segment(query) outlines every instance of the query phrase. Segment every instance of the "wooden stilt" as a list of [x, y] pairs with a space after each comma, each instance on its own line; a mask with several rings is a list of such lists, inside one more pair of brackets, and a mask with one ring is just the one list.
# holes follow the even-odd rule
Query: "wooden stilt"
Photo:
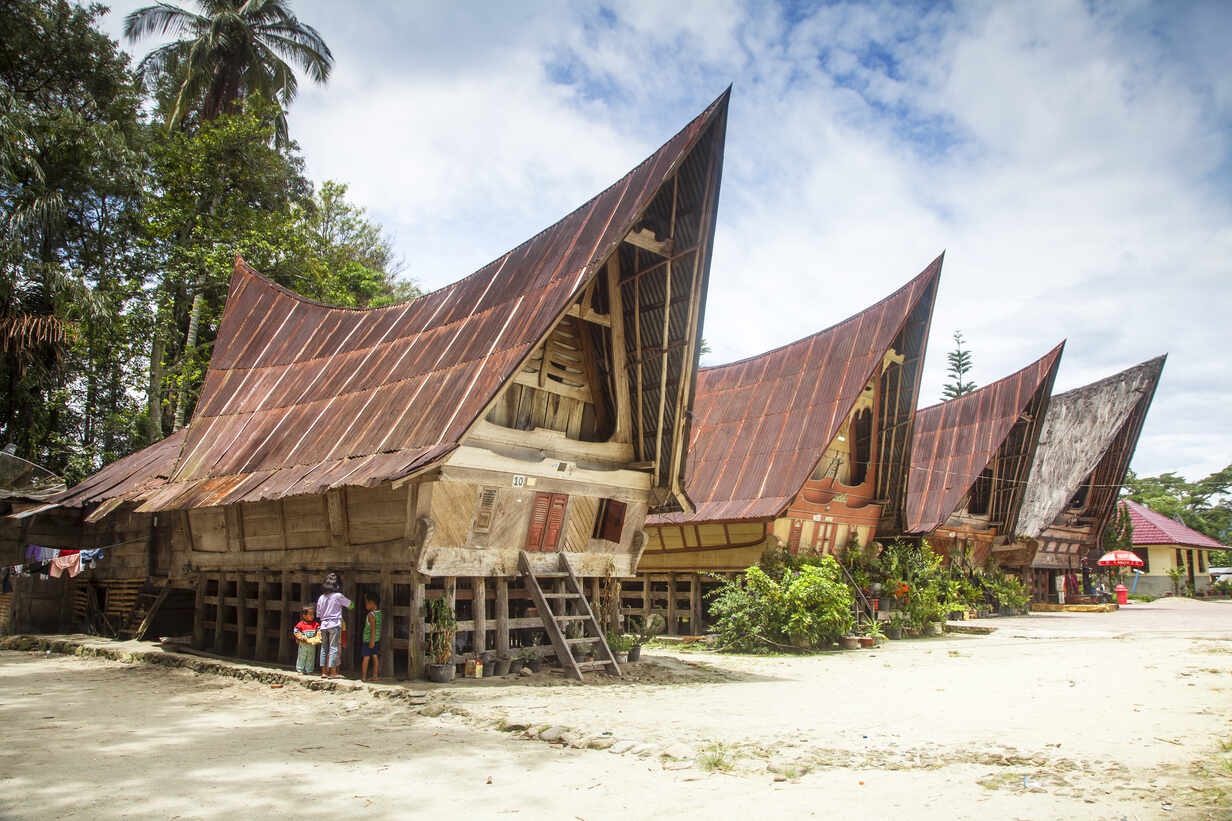
[[194, 604], [194, 614], [192, 648], [199, 650], [204, 649], [205, 645], [204, 623], [205, 617], [205, 600], [207, 581], [206, 575], [202, 574], [197, 577]]
[[355, 660], [357, 647], [361, 639], [362, 633], [362, 603], [357, 602], [357, 585], [352, 574], [348, 574], [344, 577], [343, 588], [343, 595], [354, 604], [350, 611], [344, 610], [343, 619], [347, 629], [347, 646], [342, 651], [341, 668], [347, 672], [354, 673], [356, 668]]
[[412, 585], [410, 637], [408, 647], [409, 665], [408, 669], [411, 678], [420, 678], [424, 675], [425, 653], [425, 631], [424, 614], [425, 586], [423, 580], [418, 577]]
[[266, 607], [266, 597], [267, 587], [265, 575], [261, 574], [258, 578], [257, 583], [258, 588], [257, 595], [256, 633], [255, 637], [253, 658], [257, 661], [265, 661], [268, 642], [266, 631], [267, 618]]
[[676, 575], [673, 573], [668, 575], [667, 588], [667, 621], [670, 628], [669, 632], [673, 635], [678, 634], [677, 591]]
[[383, 678], [393, 678], [394, 674], [393, 622], [392, 611], [394, 600], [394, 588], [392, 574], [388, 567], [381, 570], [380, 585], [380, 607], [385, 614], [383, 626], [379, 655]]
[[496, 580], [496, 588], [495, 611], [496, 625], [495, 648], [498, 654], [503, 657], [508, 657], [510, 649], [508, 578], [501, 577]]
[[472, 580], [472, 614], [474, 629], [473, 646], [475, 654], [481, 654], [487, 651], [486, 583], [486, 578], [478, 577]]
[[226, 596], [226, 585], [227, 581], [226, 574], [219, 574], [218, 581], [218, 590], [216, 602], [216, 610], [214, 640], [214, 648], [215, 652], [222, 653], [224, 646], [224, 604]]
[[247, 656], [249, 648], [247, 632], [247, 601], [246, 578], [242, 573], [236, 576], [236, 641], [234, 654], [238, 657], [243, 658]]
[[[291, 631], [297, 620], [291, 615], [289, 599], [291, 580], [290, 573], [284, 569], [281, 573], [281, 582], [280, 613], [278, 621], [279, 632], [277, 658], [280, 664], [286, 664], [290, 662], [291, 643]], [[281, 503], [278, 508], [281, 510]]]

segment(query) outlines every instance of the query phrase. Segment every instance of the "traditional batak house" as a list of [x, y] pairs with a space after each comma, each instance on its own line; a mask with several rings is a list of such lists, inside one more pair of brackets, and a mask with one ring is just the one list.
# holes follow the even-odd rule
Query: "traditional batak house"
[[1101, 551], [1102, 531], [1115, 511], [1115, 505], [1167, 357], [1160, 356], [1107, 378], [1051, 397], [1023, 499], [1016, 533], [1021, 543], [1034, 545], [1032, 597], [1038, 600], [1056, 599], [1056, 576], [1079, 573], [1084, 564], [1093, 569]]
[[698, 632], [703, 624], [703, 574], [738, 572], [757, 562], [764, 552], [777, 546], [833, 553], [851, 543], [867, 544], [881, 527], [896, 532], [901, 526], [913, 411], [918, 397], [921, 369], [943, 257], [939, 257], [920, 274], [884, 300], [830, 328], [767, 353], [731, 364], [700, 369], [685, 487], [696, 508], [651, 516], [647, 521], [648, 542], [638, 565], [638, 580], [625, 584], [624, 603], [627, 614], [662, 613], [670, 633]]
[[[160, 576], [190, 599], [194, 643], [233, 656], [288, 662], [293, 656], [290, 628], [326, 570], [339, 571], [350, 599], [374, 591], [393, 624], [383, 648], [387, 670], [419, 672], [424, 662], [425, 598], [443, 597], [457, 608], [460, 650], [509, 652], [521, 637], [549, 635], [551, 645], [533, 645], [580, 677], [571, 647], [596, 643], [599, 657], [591, 666], [619, 672], [579, 591], [587, 579], [632, 573], [643, 542], [646, 512], [692, 509], [683, 487], [685, 453], [721, 176], [728, 92], [628, 175], [557, 223], [463, 280], [406, 304], [361, 311], [316, 303], [277, 286], [238, 259], [209, 369], [189, 427], [107, 468], [58, 499], [59, 506], [84, 513], [84, 545], [128, 543], [110, 555], [125, 577]], [[580, 621], [590, 637], [565, 636], [562, 626]]]
[[970, 561], [981, 566], [994, 551], [1002, 564], [1021, 567], [1030, 560], [1019, 556], [1012, 539], [1023, 494], [1064, 343], [1060, 344], [1045, 356], [1013, 374], [960, 397], [917, 411], [906, 502], [906, 534], [926, 539], [932, 548], [951, 560], [962, 552], [969, 552]]
[[1145, 562], [1135, 584], [1135, 592], [1158, 596], [1174, 592], [1173, 580], [1168, 571], [1178, 568], [1182, 571], [1177, 583], [1183, 594], [1189, 586], [1199, 593], [1211, 587], [1209, 552], [1230, 549], [1214, 539], [1144, 505], [1130, 500], [1124, 500], [1120, 503], [1127, 509], [1132, 527], [1133, 551]]

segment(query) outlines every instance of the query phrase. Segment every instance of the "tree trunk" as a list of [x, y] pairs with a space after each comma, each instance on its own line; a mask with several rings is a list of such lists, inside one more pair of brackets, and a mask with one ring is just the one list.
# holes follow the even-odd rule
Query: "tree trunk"
[[164, 349], [164, 343], [156, 320], [150, 358], [150, 367], [149, 386], [147, 398], [147, 428], [146, 432], [147, 444], [151, 444], [163, 439], [161, 393], [164, 375], [163, 363]]
[[[196, 284], [191, 310], [182, 362], [185, 370], [193, 354], [196, 345], [203, 302], [202, 288], [204, 284], [202, 275]], [[184, 426], [187, 401], [188, 379], [186, 374], [182, 370], [177, 395], [173, 431], [178, 430]]]

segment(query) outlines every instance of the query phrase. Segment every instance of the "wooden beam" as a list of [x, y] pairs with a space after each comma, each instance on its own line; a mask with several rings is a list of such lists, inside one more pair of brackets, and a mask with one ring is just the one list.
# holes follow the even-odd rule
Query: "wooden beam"
[[325, 502], [326, 513], [329, 525], [331, 547], [347, 547], [347, 528], [345, 495], [345, 488], [340, 488], [327, 491]]
[[349, 672], [354, 672], [356, 666], [355, 661], [355, 651], [359, 643], [362, 634], [361, 625], [361, 619], [352, 615], [363, 612], [361, 603], [357, 602], [357, 585], [353, 574], [348, 573], [344, 576], [343, 587], [343, 595], [353, 603], [354, 607], [349, 613], [344, 609], [343, 616], [344, 623], [348, 620], [348, 616], [352, 616], [348, 628], [347, 646], [341, 650], [341, 668]]
[[[659, 486], [661, 479], [663, 429], [666, 405], [666, 389], [669, 359], [666, 351], [670, 337], [670, 307], [672, 299], [672, 268], [670, 262], [665, 269], [665, 306], [662, 327], [662, 345], [665, 349], [660, 365], [659, 406], [657, 425], [655, 431], [655, 471], [653, 485]], [[677, 210], [678, 188], [679, 175], [673, 175], [672, 202], [669, 230], [674, 236]]]
[[629, 381], [626, 362], [627, 355], [625, 333], [622, 286], [620, 282], [619, 252], [613, 252], [605, 268], [607, 283], [609, 314], [617, 319], [610, 324], [611, 332], [611, 370], [615, 381], [614, 396], [616, 411], [616, 426], [610, 441], [624, 443], [631, 441], [631, 401]]
[[[624, 239], [624, 241], [638, 248], [666, 257], [671, 257], [673, 248], [673, 240], [671, 236], [661, 241], [657, 239], [653, 231], [646, 229], [639, 229], [630, 232]], [[674, 234], [674, 219], [671, 228]]]
[[476, 654], [483, 654], [487, 649], [486, 584], [486, 577], [477, 577], [472, 580], [472, 619], [474, 627], [473, 640], [473, 647]]
[[[637, 424], [637, 440], [635, 444], [635, 452], [639, 460], [648, 460], [646, 450], [646, 437], [643, 416], [643, 407], [644, 401], [643, 394], [642, 345], [640, 299], [640, 280], [634, 280], [634, 328], [635, 344], [634, 351], [636, 358], [636, 394], [635, 401]], [[640, 251], [635, 251], [635, 266], [638, 258]]]
[[572, 386], [544, 378], [545, 373], [542, 369], [537, 375], [524, 372], [519, 372], [512, 381], [517, 384], [587, 403], [593, 403], [594, 400], [589, 389]]
[[495, 615], [496, 623], [495, 648], [499, 656], [508, 657], [510, 648], [509, 600], [508, 579], [504, 577], [497, 577], [496, 582]]
[[566, 316], [574, 317], [580, 320], [605, 327], [612, 327], [612, 314], [601, 314], [595, 311], [588, 306], [575, 303], [566, 309]]

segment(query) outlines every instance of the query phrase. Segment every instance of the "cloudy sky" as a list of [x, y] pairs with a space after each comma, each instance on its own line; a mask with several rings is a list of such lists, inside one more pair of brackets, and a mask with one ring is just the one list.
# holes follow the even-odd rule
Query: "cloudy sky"
[[[886, 295], [946, 251], [921, 402], [937, 401], [954, 330], [967, 336], [979, 385], [1002, 377], [1069, 339], [1056, 389], [1071, 389], [1167, 351], [1170, 357], [1132, 467], [1145, 476], [1171, 470], [1196, 479], [1232, 462], [1232, 369], [1222, 354], [1232, 340], [1232, 72], [1232, 3], [1118, 2], [773, 4], [699, 0], [633, 3], [439, 3], [298, 1], [297, 14], [322, 32], [337, 61], [328, 87], [303, 86], [289, 120], [314, 180], [341, 180], [393, 238], [411, 276], [430, 289], [454, 281], [521, 242], [620, 177], [733, 83], [722, 193], [705, 326], [712, 365], [752, 355], [831, 325]], [[124, 15], [142, 3], [115, 2], [105, 26], [118, 39]], [[125, 46], [140, 57], [156, 42]]]

